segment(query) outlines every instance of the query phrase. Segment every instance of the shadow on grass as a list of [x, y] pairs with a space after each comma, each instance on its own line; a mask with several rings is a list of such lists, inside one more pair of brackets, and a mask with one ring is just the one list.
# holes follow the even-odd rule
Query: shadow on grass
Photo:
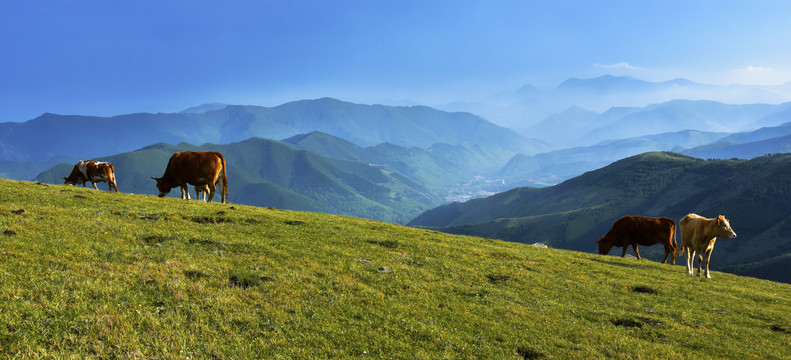
[[640, 268], [643, 266], [638, 261], [648, 261], [646, 260], [641, 260], [633, 259], [636, 261], [625, 262], [612, 260], [607, 256], [602, 256], [599, 258], [591, 258], [592, 261], [594, 261], [606, 264], [630, 268]]

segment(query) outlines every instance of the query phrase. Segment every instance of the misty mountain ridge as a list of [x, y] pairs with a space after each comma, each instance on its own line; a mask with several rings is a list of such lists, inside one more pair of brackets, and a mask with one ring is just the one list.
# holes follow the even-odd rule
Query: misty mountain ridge
[[[301, 100], [269, 108], [257, 106], [231, 105], [212, 110], [212, 106], [200, 106], [182, 113], [142, 113], [105, 117], [47, 114], [23, 123], [0, 123], [0, 161], [46, 161], [55, 156], [68, 156], [78, 158], [87, 158], [133, 150], [155, 143], [232, 143], [255, 137], [278, 140], [314, 131], [321, 131], [364, 146], [369, 146], [387, 142], [402, 146], [427, 148], [437, 143], [467, 146], [482, 146], [509, 156], [519, 153], [535, 153], [548, 150], [548, 145], [540, 141], [528, 139], [511, 130], [493, 124], [473, 114], [457, 112], [451, 113], [423, 106], [399, 107], [354, 104], [328, 98], [314, 100]], [[90, 141], [81, 141], [85, 136], [86, 130], [90, 130]]]
[[[536, 125], [549, 117], [563, 112], [572, 107], [576, 107], [602, 114], [614, 108], [642, 108], [652, 104], [659, 104], [681, 99], [692, 100], [706, 100], [728, 104], [779, 104], [791, 101], [791, 84], [776, 86], [731, 85], [726, 86], [697, 83], [683, 78], [658, 82], [645, 81], [629, 76], [604, 75], [599, 77], [586, 79], [570, 78], [553, 88], [543, 89], [528, 84], [515, 91], [490, 97], [466, 102], [456, 102], [436, 107], [451, 111], [468, 111], [479, 115], [497, 124], [508, 127], [524, 135], [532, 136]], [[541, 138], [551, 143], [559, 143], [555, 139]], [[738, 131], [748, 129], [732, 129]]]

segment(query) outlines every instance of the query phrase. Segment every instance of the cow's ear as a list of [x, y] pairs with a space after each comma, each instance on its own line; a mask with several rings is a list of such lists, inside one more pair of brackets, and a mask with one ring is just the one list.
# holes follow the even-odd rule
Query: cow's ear
[[151, 177], [153, 179], [157, 181], [161, 180], [159, 179], [161, 178]]

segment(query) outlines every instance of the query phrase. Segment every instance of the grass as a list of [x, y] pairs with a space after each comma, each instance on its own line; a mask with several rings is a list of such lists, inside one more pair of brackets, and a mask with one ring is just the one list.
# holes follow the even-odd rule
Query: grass
[[360, 219], [319, 214], [97, 191], [74, 187], [0, 180], [0, 231], [11, 230], [15, 235], [0, 234], [0, 356], [5, 358], [240, 359], [257, 358], [290, 359], [363, 358], [408, 359], [666, 358], [788, 358], [791, 351], [791, 285], [714, 272], [710, 281], [686, 275], [683, 267], [447, 234]]

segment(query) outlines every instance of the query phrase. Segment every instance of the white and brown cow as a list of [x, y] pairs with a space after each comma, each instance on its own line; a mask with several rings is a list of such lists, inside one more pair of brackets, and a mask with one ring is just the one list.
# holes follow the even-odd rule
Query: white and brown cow
[[116, 183], [114, 166], [108, 162], [99, 162], [92, 160], [81, 160], [75, 164], [69, 176], [63, 178], [65, 184], [72, 185], [81, 185], [86, 186], [86, 183], [90, 181], [95, 189], [98, 190], [96, 183], [101, 182], [108, 182], [108, 191], [114, 190], [118, 192]]
[[693, 274], [693, 268], [694, 258], [697, 253], [698, 261], [698, 270], [697, 275], [701, 277], [701, 269], [703, 265], [705, 254], [705, 274], [706, 278], [711, 278], [709, 271], [709, 265], [712, 251], [717, 237], [724, 238], [737, 238], [736, 234], [732, 229], [729, 222], [723, 215], [719, 215], [716, 219], [709, 219], [693, 213], [686, 215], [680, 222], [681, 236], [681, 242], [682, 242], [680, 255], [683, 255], [685, 250], [687, 251], [687, 274]]
[[216, 191], [216, 184], [220, 184], [222, 203], [227, 203], [228, 189], [228, 183], [226, 171], [226, 160], [220, 152], [188, 151], [173, 154], [169, 161], [163, 177], [151, 177], [156, 180], [160, 198], [166, 196], [173, 187], [181, 186], [182, 199], [190, 199], [188, 184], [195, 185], [196, 191], [201, 190], [209, 191], [207, 201], [211, 202]]

